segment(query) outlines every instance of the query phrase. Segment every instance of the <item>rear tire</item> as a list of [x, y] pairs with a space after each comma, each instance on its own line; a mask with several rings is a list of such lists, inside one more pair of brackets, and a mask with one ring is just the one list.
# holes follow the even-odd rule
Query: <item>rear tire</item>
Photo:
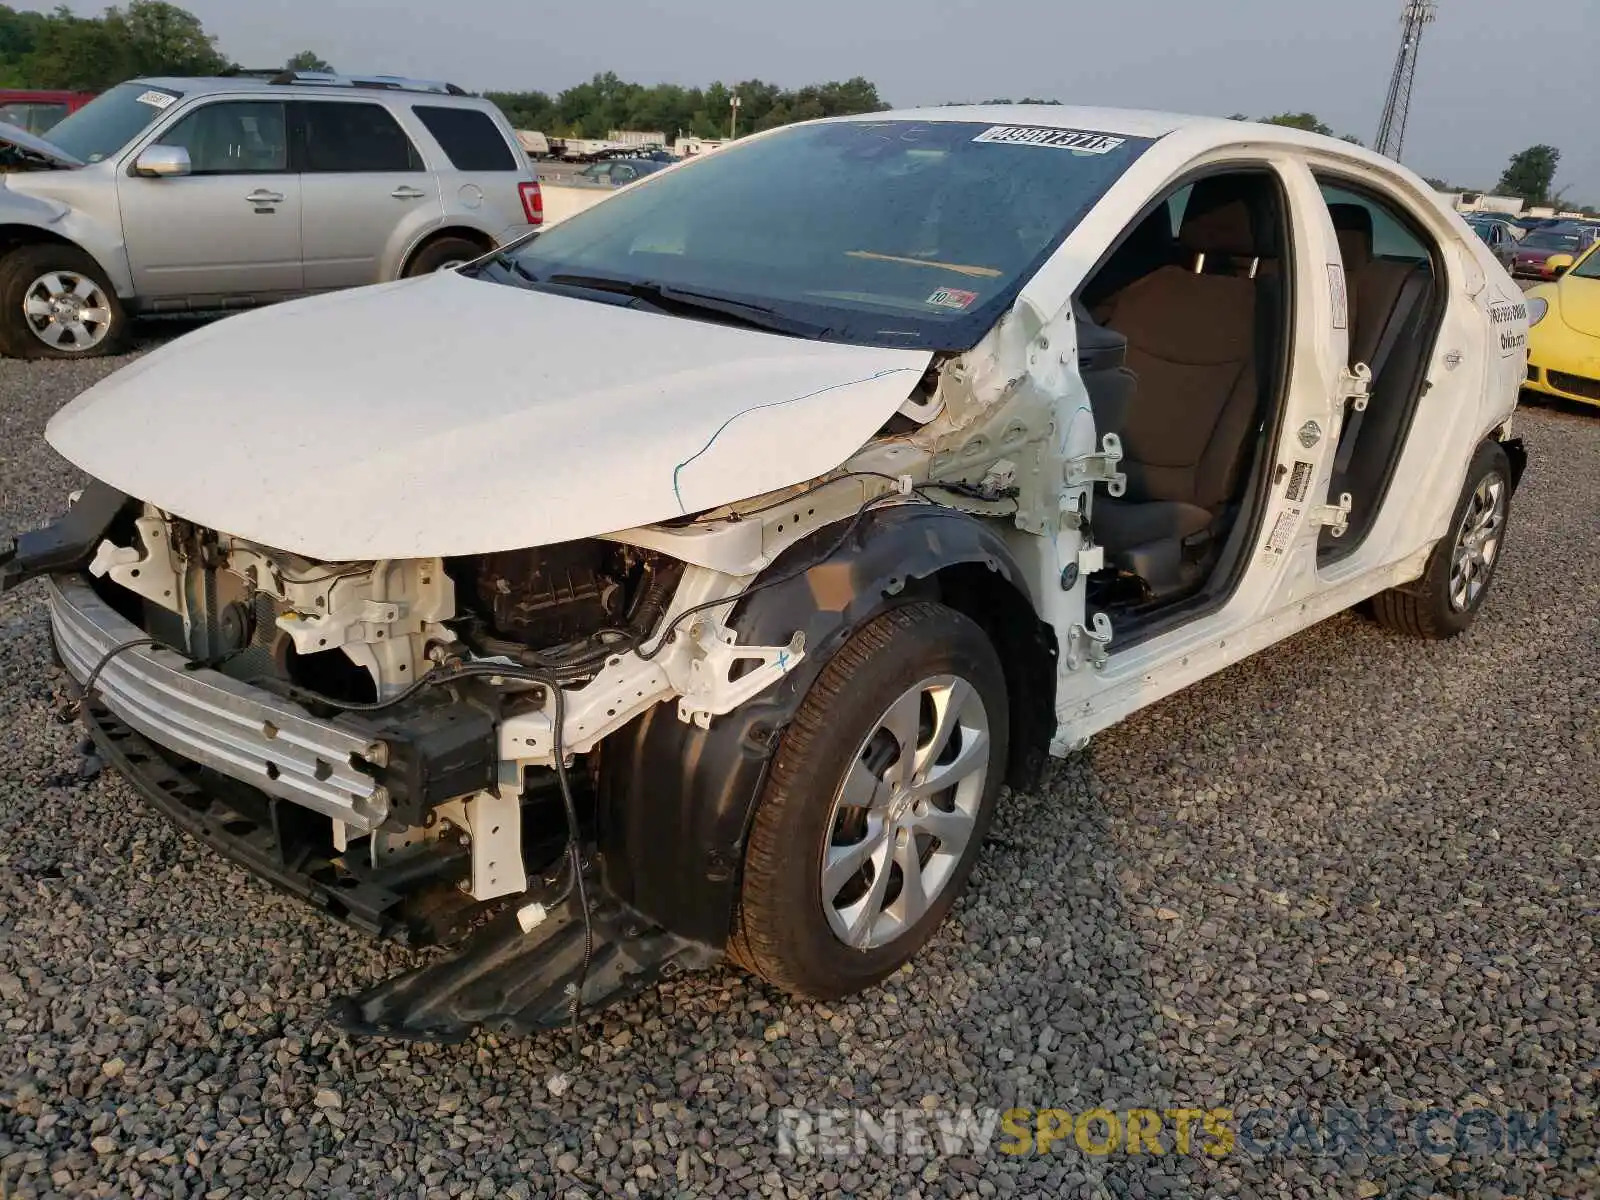
[[419, 276], [457, 267], [480, 257], [487, 253], [481, 244], [459, 237], [443, 237], [424, 246], [412, 257], [405, 270], [405, 277]]
[[90, 358], [119, 353], [127, 343], [129, 321], [112, 286], [94, 259], [75, 246], [52, 243], [39, 243], [16, 248], [0, 262], [0, 352], [17, 359]]
[[1498, 443], [1490, 441], [1480, 445], [1473, 459], [1447, 535], [1435, 545], [1424, 574], [1414, 582], [1373, 596], [1372, 613], [1381, 626], [1426, 640], [1443, 640], [1459, 635], [1472, 625], [1485, 599], [1504, 548], [1504, 538], [1511, 510], [1511, 475], [1508, 457]]
[[1009, 722], [1004, 671], [993, 645], [975, 621], [940, 604], [920, 602], [889, 610], [858, 630], [827, 665], [784, 733], [752, 824], [730, 954], [754, 973], [789, 992], [820, 999], [838, 998], [875, 985], [907, 962], [936, 931], [967, 880], [989, 826], [1007, 761]]

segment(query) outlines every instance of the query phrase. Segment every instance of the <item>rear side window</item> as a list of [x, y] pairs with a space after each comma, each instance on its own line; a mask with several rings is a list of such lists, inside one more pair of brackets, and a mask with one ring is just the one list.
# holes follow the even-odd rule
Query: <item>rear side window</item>
[[419, 171], [425, 169], [420, 154], [394, 117], [382, 105], [354, 102], [305, 102], [301, 104], [302, 120], [303, 171], [310, 173], [366, 173]]
[[1384, 205], [1362, 194], [1342, 189], [1332, 184], [1321, 184], [1323, 199], [1330, 206], [1344, 206], [1364, 209], [1370, 222], [1372, 237], [1371, 254], [1375, 259], [1418, 263], [1431, 261], [1431, 250]]
[[415, 106], [413, 111], [438, 142], [455, 169], [471, 171], [512, 171], [517, 169], [517, 162], [495, 122], [485, 113], [474, 109], [434, 106]]

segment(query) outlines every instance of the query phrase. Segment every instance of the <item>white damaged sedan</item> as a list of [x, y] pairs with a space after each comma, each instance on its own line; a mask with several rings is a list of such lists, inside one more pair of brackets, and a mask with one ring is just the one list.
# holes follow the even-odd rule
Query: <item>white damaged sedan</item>
[[1415, 636], [1451, 637], [1475, 620], [1499, 562], [1524, 454], [1510, 427], [1526, 356], [1525, 305], [1491, 252], [1409, 172], [1356, 146], [1292, 130], [1218, 120], [1056, 107], [945, 108], [791, 125], [647, 179], [566, 221], [455, 272], [297, 302], [219, 322], [150, 354], [74, 400], [49, 424], [48, 441], [92, 479], [59, 521], [0, 550], [0, 583], [44, 577], [53, 635], [93, 739], [150, 803], [219, 851], [369, 932], [452, 950], [339, 1005], [336, 1018], [351, 1031], [433, 1039], [548, 1026], [666, 975], [728, 957], [781, 988], [825, 998], [872, 986], [915, 955], [959, 896], [1001, 796], [1118, 719], [1334, 613], [1364, 602], [1378, 621]]

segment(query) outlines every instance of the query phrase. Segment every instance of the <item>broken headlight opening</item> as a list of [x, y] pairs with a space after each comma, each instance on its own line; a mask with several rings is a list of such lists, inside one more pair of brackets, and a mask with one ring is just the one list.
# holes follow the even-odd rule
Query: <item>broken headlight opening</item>
[[675, 700], [680, 720], [704, 725], [769, 688], [805, 654], [799, 633], [786, 646], [743, 646], [721, 622], [742, 599], [795, 580], [846, 546], [874, 506], [935, 501], [907, 480], [881, 476], [893, 489], [876, 488], [807, 561], [753, 584], [646, 549], [599, 539], [454, 559], [314, 563], [181, 521], [95, 485], [55, 527], [26, 536], [0, 561], [7, 585], [49, 574], [52, 628], [61, 659], [82, 690], [78, 709], [100, 754], [175, 823], [282, 887], [371, 933], [454, 952], [338, 1002], [332, 1016], [350, 1032], [434, 1041], [457, 1040], [479, 1026], [510, 1033], [579, 1023], [583, 1011], [720, 958], [722, 948], [678, 937], [632, 909], [607, 888], [592, 802], [606, 738], [653, 706]]

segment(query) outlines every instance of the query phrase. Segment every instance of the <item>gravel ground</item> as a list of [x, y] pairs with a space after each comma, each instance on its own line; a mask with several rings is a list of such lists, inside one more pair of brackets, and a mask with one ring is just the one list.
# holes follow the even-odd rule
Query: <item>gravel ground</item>
[[[1498, 586], [1473, 634], [1448, 645], [1418, 645], [1345, 615], [1130, 719], [1006, 808], [967, 901], [915, 966], [872, 993], [832, 1006], [793, 1003], [729, 969], [685, 979], [604, 1014], [575, 1058], [564, 1036], [439, 1047], [350, 1041], [322, 1025], [324, 1000], [402, 967], [405, 959], [270, 891], [148, 814], [121, 779], [77, 780], [76, 733], [51, 719], [62, 695], [35, 586], [0, 602], [0, 965], [0, 1195], [236, 1196], [830, 1195], [911, 1196], [1594, 1196], [1600, 1037], [1595, 938], [1600, 929], [1600, 520], [1600, 418], [1536, 410], [1522, 420], [1533, 455]], [[1092, 1157], [1068, 1143], [1051, 1154], [781, 1159], [774, 1124], [780, 1108], [1099, 1106], [1557, 1110], [1560, 1154], [1318, 1156], [1303, 1143], [1290, 1152]], [[37, 438], [47, 415], [109, 368], [0, 362], [0, 528], [29, 526], [52, 512], [74, 476]]]

